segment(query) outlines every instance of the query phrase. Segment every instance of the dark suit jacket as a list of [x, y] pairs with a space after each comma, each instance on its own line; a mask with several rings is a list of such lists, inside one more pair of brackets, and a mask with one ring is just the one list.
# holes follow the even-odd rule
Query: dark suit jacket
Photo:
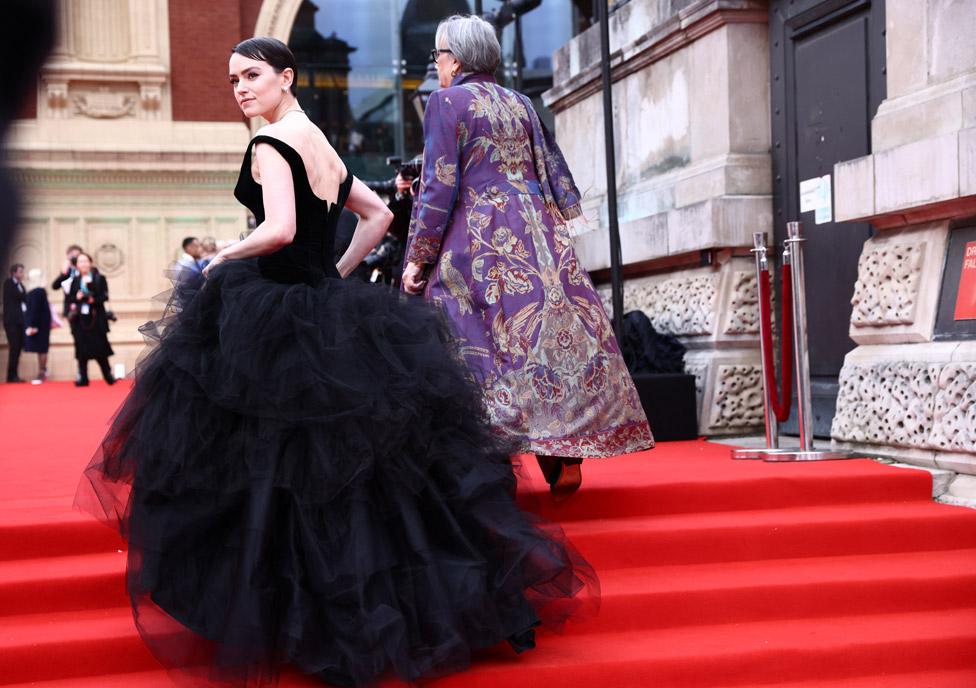
[[26, 288], [21, 284], [16, 284], [12, 278], [7, 278], [3, 284], [3, 323], [5, 327], [24, 327], [24, 314], [22, 305], [26, 304]]
[[69, 307], [71, 302], [71, 298], [68, 292], [63, 290], [63, 284], [66, 280], [73, 279], [77, 273], [73, 268], [69, 273], [59, 273], [59, 274], [52, 283], [52, 290], [59, 291], [64, 291], [62, 315], [68, 316]]

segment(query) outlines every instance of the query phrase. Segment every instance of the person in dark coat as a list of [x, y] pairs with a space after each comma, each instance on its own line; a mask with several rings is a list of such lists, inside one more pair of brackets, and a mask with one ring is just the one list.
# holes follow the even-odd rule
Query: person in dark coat
[[[45, 290], [43, 286], [35, 286], [27, 293], [26, 302], [27, 308], [25, 314], [25, 340], [24, 351], [38, 354], [38, 371], [33, 383], [38, 384], [43, 383], [47, 376], [47, 361], [49, 348], [50, 334], [52, 327], [52, 309]], [[39, 269], [32, 269], [29, 274], [31, 285], [37, 285], [41, 282]]]
[[75, 382], [76, 387], [89, 385], [88, 372], [88, 361], [92, 359], [97, 361], [106, 382], [111, 385], [115, 382], [108, 359], [114, 354], [107, 337], [109, 326], [104, 304], [109, 298], [107, 281], [94, 266], [90, 256], [82, 251], [76, 258], [77, 276], [73, 278], [69, 291], [69, 317], [75, 348], [75, 356], [78, 362], [78, 377]]
[[26, 308], [26, 290], [23, 284], [24, 268], [22, 264], [14, 264], [10, 270], [10, 275], [3, 285], [3, 324], [8, 343], [8, 361], [6, 381], [10, 383], [17, 383], [24, 382], [18, 375], [19, 358], [23, 347], [25, 334], [24, 315]]
[[66, 249], [66, 255], [64, 264], [61, 271], [54, 280], [51, 286], [52, 290], [64, 292], [62, 315], [67, 316], [69, 308], [70, 300], [68, 289], [72, 280], [78, 273], [75, 267], [75, 262], [77, 255], [83, 251], [82, 247], [76, 244], [73, 244]]

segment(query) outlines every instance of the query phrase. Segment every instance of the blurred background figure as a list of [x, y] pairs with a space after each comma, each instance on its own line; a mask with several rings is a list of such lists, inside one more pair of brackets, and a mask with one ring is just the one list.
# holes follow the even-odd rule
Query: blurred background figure
[[6, 383], [16, 383], [25, 382], [18, 375], [19, 358], [24, 344], [25, 329], [26, 289], [23, 283], [24, 277], [24, 266], [20, 264], [14, 264], [10, 269], [9, 276], [3, 283], [3, 324], [9, 347]]
[[[0, 101], [0, 142], [5, 138], [9, 125], [19, 111], [26, 96], [34, 92], [38, 73], [53, 44], [54, 36], [53, 0], [5, 0], [2, 6], [4, 19], [0, 24], [0, 64], [4, 64], [7, 74], [4, 81], [4, 93]], [[16, 190], [5, 169], [0, 168], [0, 264], [5, 263], [8, 245], [18, 222], [20, 211]]]
[[47, 379], [47, 364], [51, 327], [61, 327], [62, 323], [49, 302], [44, 284], [43, 273], [39, 268], [33, 268], [28, 273], [27, 285], [29, 289], [26, 299], [25, 326], [25, 338], [24, 352], [37, 353], [38, 361], [38, 371], [31, 384], [41, 384]]
[[72, 280], [78, 273], [74, 263], [77, 257], [83, 250], [82, 246], [75, 244], [71, 244], [66, 250], [66, 257], [61, 271], [52, 283], [51, 288], [56, 291], [60, 290], [64, 292], [62, 315], [67, 316], [70, 301], [69, 294], [69, 290]]
[[106, 313], [105, 304], [109, 297], [107, 281], [94, 266], [91, 256], [83, 252], [76, 257], [77, 276], [72, 280], [70, 290], [69, 317], [78, 365], [78, 376], [75, 382], [75, 386], [88, 386], [88, 363], [92, 358], [98, 363], [105, 381], [110, 385], [115, 382], [108, 360], [114, 353], [107, 337], [109, 330], [109, 320]]
[[[393, 219], [387, 232], [351, 275], [359, 279], [398, 287], [403, 269], [403, 259], [414, 195], [418, 186], [423, 157], [418, 156], [404, 163], [399, 156], [387, 157], [387, 163], [397, 171], [393, 178], [382, 181], [370, 181], [364, 182], [370, 190], [388, 199], [388, 208], [393, 214]], [[337, 228], [335, 252], [336, 259], [346, 251], [356, 225], [356, 218], [345, 210]]]
[[198, 238], [190, 236], [183, 239], [182, 246], [183, 253], [177, 260], [177, 275], [181, 277], [192, 275], [198, 275], [202, 273], [201, 259], [203, 255], [203, 246]]
[[207, 236], [200, 241], [201, 251], [198, 262], [201, 268], [206, 267], [219, 251], [216, 238], [211, 236]]

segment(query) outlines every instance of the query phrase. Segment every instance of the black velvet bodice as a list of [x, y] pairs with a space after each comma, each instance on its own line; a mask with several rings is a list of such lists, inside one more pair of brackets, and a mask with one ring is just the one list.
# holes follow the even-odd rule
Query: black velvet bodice
[[276, 149], [288, 163], [292, 171], [295, 195], [296, 231], [293, 242], [275, 253], [260, 257], [258, 262], [262, 275], [277, 282], [317, 284], [323, 279], [340, 277], [335, 265], [333, 251], [337, 221], [351, 189], [352, 175], [348, 174], [340, 186], [337, 202], [333, 204], [316, 196], [310, 185], [303, 160], [296, 150], [281, 140], [260, 134], [252, 139], [245, 153], [238, 181], [234, 191], [235, 197], [253, 213], [259, 225], [265, 220], [262, 186], [256, 182], [251, 173], [251, 149], [255, 143], [267, 143]]

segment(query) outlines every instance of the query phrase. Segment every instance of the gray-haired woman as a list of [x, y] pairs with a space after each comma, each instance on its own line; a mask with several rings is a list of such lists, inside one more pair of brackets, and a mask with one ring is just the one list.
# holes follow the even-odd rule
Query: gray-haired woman
[[575, 256], [565, 220], [580, 216], [580, 196], [561, 152], [526, 96], [499, 86], [492, 75], [502, 54], [492, 25], [477, 17], [454, 16], [439, 24], [433, 54], [442, 88], [431, 96], [425, 114], [425, 148], [421, 183], [410, 226], [403, 289], [439, 302], [451, 320], [468, 368], [479, 382], [495, 430], [522, 443], [522, 449], [534, 452], [554, 493], [565, 496], [579, 487], [581, 459], [613, 456], [653, 447], [653, 437], [605, 312], [589, 278]]

